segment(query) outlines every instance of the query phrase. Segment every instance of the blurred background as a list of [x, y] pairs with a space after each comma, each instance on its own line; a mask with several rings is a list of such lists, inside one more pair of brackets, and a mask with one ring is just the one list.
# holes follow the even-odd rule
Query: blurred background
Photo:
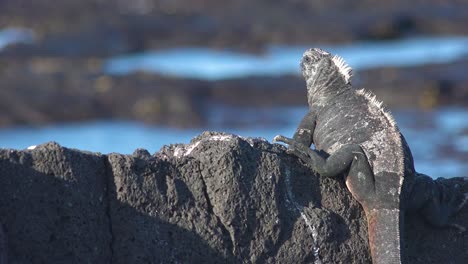
[[353, 85], [373, 91], [392, 111], [413, 152], [417, 170], [435, 177], [468, 176], [468, 5], [466, 1], [447, 1], [441, 0], [411, 1], [329, 0], [325, 1], [303, 0], [268, 1], [226, 0], [184, 0], [111, 0], [1, 0], [0, 5], [0, 147], [21, 149], [54, 140], [64, 146], [106, 153], [112, 152], [131, 153], [137, 148], [145, 148], [152, 152], [158, 151], [164, 144], [185, 143], [204, 130], [226, 131], [244, 136], [263, 137], [270, 141], [277, 134], [292, 135], [301, 118], [307, 112], [305, 82], [299, 75], [299, 61], [304, 50], [311, 47], [320, 47], [342, 56], [354, 70]]

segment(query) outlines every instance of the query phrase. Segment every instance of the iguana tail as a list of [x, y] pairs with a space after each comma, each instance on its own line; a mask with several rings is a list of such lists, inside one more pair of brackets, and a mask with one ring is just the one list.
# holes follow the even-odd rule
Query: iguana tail
[[366, 211], [365, 209], [368, 222], [369, 241], [373, 263], [374, 264], [402, 264], [402, 232], [401, 232], [403, 225], [402, 221], [403, 219], [401, 209], [370, 209]]

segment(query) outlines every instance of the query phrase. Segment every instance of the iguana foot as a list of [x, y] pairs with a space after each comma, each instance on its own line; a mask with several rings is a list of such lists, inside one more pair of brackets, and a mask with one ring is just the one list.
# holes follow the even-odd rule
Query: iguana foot
[[277, 135], [273, 138], [272, 142], [275, 143], [284, 143], [288, 145], [288, 151], [290, 147], [295, 144], [295, 141], [291, 138], [286, 137], [282, 135]]
[[276, 135], [273, 139], [272, 143], [273, 142], [274, 143], [281, 142], [286, 143], [285, 140], [286, 138], [286, 140], [290, 138], [288, 138], [282, 135]]
[[295, 155], [296, 156], [306, 163], [309, 163], [311, 160], [310, 156], [308, 152], [312, 151], [310, 148], [304, 145], [299, 143], [295, 140], [281, 135], [278, 135], [273, 138], [273, 143], [281, 142], [287, 144], [288, 148], [286, 152], [289, 154]]
[[294, 139], [286, 137], [282, 135], [278, 135], [273, 138], [273, 143], [276, 143], [281, 142], [286, 144], [290, 146], [290, 147], [293, 146], [293, 147], [297, 145], [298, 145], [296, 141]]

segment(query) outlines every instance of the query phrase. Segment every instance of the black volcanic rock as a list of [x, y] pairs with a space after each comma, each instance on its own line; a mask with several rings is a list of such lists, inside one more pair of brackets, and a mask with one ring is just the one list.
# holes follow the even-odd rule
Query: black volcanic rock
[[69, 262], [86, 263], [105, 263], [110, 259], [111, 251], [109, 242], [111, 237], [107, 197], [106, 169], [103, 156], [96, 154], [66, 149], [54, 143], [49, 143], [32, 150], [20, 151], [4, 149], [0, 149], [0, 216], [7, 239], [8, 257], [10, 263], [65, 263]]
[[[164, 147], [152, 156], [145, 150], [137, 150], [131, 155], [112, 154], [104, 155], [65, 148], [53, 143], [41, 145], [31, 150], [18, 150], [0, 149], [0, 218], [6, 237], [8, 258], [11, 263], [61, 263], [65, 262], [116, 263], [243, 263], [309, 263], [314, 261], [316, 248], [323, 263], [370, 263], [365, 216], [359, 204], [353, 199], [341, 180], [318, 177], [295, 158], [286, 154], [283, 146], [273, 145], [262, 139], [247, 138], [221, 133], [206, 132], [192, 140], [190, 144], [176, 144]], [[468, 237], [453, 230], [433, 230], [414, 215], [408, 223], [407, 245], [412, 263], [426, 263], [430, 259], [460, 263], [468, 256], [466, 250]], [[468, 191], [468, 182], [460, 178], [446, 181]], [[467, 208], [455, 219], [468, 226]]]
[[[300, 203], [309, 219], [317, 226], [321, 259], [333, 262], [344, 260], [349, 263], [360, 263], [368, 261], [365, 228], [355, 233], [349, 232], [348, 225], [365, 226], [360, 208], [337, 181], [330, 181], [333, 197], [329, 197], [326, 202], [333, 210], [313, 208], [321, 203], [321, 192], [318, 178], [311, 175], [306, 168], [284, 154], [284, 148], [258, 139], [245, 139], [227, 134], [206, 133], [194, 139], [190, 145], [170, 145], [154, 156], [138, 153], [131, 156], [109, 154], [109, 160], [114, 174], [115, 188], [110, 191], [115, 198], [111, 204], [112, 225], [114, 232], [114, 259], [116, 263], [137, 262], [145, 258], [200, 263], [209, 261], [234, 263], [249, 262], [283, 263], [290, 261], [299, 263], [313, 260], [311, 233], [293, 203]], [[287, 194], [285, 174], [290, 172], [292, 193], [298, 193], [296, 201], [291, 201]], [[346, 210], [339, 209], [339, 197], [347, 203]], [[352, 248], [357, 249], [360, 253], [352, 252]]]

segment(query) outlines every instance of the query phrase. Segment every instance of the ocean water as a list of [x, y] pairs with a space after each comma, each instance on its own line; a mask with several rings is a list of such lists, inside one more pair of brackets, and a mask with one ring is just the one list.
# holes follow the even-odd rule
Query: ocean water
[[[255, 125], [245, 128], [208, 127], [199, 129], [180, 130], [171, 128], [145, 125], [137, 122], [115, 121], [101, 121], [63, 124], [40, 127], [16, 127], [0, 130], [0, 147], [7, 148], [22, 149], [50, 141], [55, 141], [66, 147], [105, 153], [116, 152], [130, 154], [137, 148], [146, 148], [152, 153], [157, 151], [164, 145], [175, 143], [189, 143], [191, 139], [206, 130], [223, 131], [246, 137], [262, 137], [270, 141], [275, 135], [280, 134], [292, 136], [298, 123], [307, 109], [303, 108], [291, 108], [287, 109], [271, 109], [271, 116], [277, 116], [278, 110], [284, 114], [277, 119], [281, 125], [273, 126], [263, 126]], [[415, 110], [407, 110], [393, 111], [394, 115], [413, 152], [417, 170], [433, 177], [445, 177], [468, 176], [468, 109], [460, 108], [448, 108], [434, 111], [423, 112]], [[249, 115], [244, 117], [249, 120]]]
[[[126, 54], [109, 58], [104, 64], [103, 70], [110, 74], [126, 74], [138, 71], [144, 71], [178, 77], [211, 80], [216, 80], [252, 76], [275, 76], [289, 74], [299, 74], [299, 62], [304, 51], [311, 47], [320, 47], [344, 58], [353, 69], [358, 70], [387, 66], [393, 66], [397, 67], [422, 65], [432, 63], [447, 63], [468, 56], [468, 36], [444, 36], [442, 37], [416, 37], [404, 39], [384, 41], [364, 41], [338, 45], [328, 45], [321, 43], [312, 43], [306, 46], [291, 46], [273, 45], [269, 47], [262, 54], [250, 54], [226, 50], [217, 50], [200, 47], [183, 47], [154, 51], [150, 51], [134, 54]], [[35, 37], [34, 32], [26, 28], [2, 28], [0, 32], [0, 50], [11, 44], [20, 43], [32, 43]]]
[[118, 56], [109, 59], [104, 66], [104, 70], [110, 74], [126, 74], [137, 71], [145, 71], [178, 77], [211, 80], [216, 80], [249, 76], [269, 76], [289, 74], [299, 74], [299, 62], [304, 51], [311, 47], [319, 47], [342, 56], [353, 69], [359, 70], [385, 66], [412, 66], [433, 63], [445, 63], [454, 61], [468, 55], [468, 37], [419, 37], [415, 38], [390, 41], [368, 42], [356, 42], [351, 44], [337, 45], [312, 44], [308, 46], [271, 46], [263, 53], [258, 55], [242, 53], [226, 50], [216, 50], [204, 48], [185, 47]]

